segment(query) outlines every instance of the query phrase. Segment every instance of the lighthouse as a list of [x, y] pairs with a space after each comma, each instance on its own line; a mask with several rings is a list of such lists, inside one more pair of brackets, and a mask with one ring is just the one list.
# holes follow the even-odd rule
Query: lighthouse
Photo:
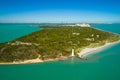
[[74, 49], [72, 49], [72, 55], [71, 55], [73, 58], [74, 54]]

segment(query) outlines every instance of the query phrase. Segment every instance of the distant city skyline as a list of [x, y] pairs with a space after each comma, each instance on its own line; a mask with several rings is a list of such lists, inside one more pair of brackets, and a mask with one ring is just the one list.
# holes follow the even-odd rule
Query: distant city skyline
[[120, 4], [120, 0], [0, 0], [0, 23], [120, 23], [120, 8], [119, 10]]

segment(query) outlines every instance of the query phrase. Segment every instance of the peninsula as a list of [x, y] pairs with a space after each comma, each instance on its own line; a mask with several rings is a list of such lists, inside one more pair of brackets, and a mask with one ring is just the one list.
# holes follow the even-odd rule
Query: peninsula
[[[0, 44], [0, 63], [3, 64], [18, 64], [31, 63], [35, 63], [49, 61], [59, 60], [63, 60], [73, 56], [77, 56], [81, 58], [85, 56], [87, 54], [92, 51], [92, 52], [98, 49], [102, 49], [98, 47], [111, 43], [115, 42], [120, 40], [120, 35], [115, 34], [108, 32], [103, 31], [92, 28], [88, 25], [87, 26], [89, 27], [83, 27], [84, 25], [82, 27], [78, 25], [74, 26], [76, 25], [72, 26], [41, 26], [42, 30], [40, 30], [36, 32], [34, 32], [28, 35], [17, 39], [12, 41]], [[102, 48], [104, 48], [103, 46]]]

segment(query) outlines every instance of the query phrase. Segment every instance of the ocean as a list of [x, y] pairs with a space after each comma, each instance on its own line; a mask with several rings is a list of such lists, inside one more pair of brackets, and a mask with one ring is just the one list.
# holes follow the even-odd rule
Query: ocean
[[29, 34], [38, 30], [40, 30], [40, 28], [39, 28], [34, 24], [11, 24], [7, 23], [9, 24], [0, 24], [0, 43], [2, 43], [10, 41], [15, 39]]
[[[0, 65], [0, 80], [120, 80], [120, 43], [118, 43], [103, 50], [95, 53], [87, 57], [87, 60], [81, 60], [78, 58], [72, 58], [62, 61], [57, 61], [41, 63], [31, 64], [27, 64], [9, 65]], [[3, 42], [10, 41], [19, 37], [26, 35], [35, 31], [39, 30], [39, 28], [34, 26], [35, 25], [31, 26], [30, 24], [13, 24], [1, 25], [0, 23], [0, 42]], [[101, 29], [107, 31], [115, 33], [120, 34], [120, 24], [93, 24], [92, 27]], [[13, 35], [14, 37], [10, 36]]]

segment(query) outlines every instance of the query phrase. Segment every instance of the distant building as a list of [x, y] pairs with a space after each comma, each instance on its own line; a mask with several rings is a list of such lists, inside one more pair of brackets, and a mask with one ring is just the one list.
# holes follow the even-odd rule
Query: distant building
[[75, 26], [86, 27], [90, 27], [90, 24], [74, 24], [72, 25], [62, 25], [65, 26], [70, 26], [74, 27]]
[[90, 27], [90, 24], [75, 24], [76, 26], [85, 27]]

